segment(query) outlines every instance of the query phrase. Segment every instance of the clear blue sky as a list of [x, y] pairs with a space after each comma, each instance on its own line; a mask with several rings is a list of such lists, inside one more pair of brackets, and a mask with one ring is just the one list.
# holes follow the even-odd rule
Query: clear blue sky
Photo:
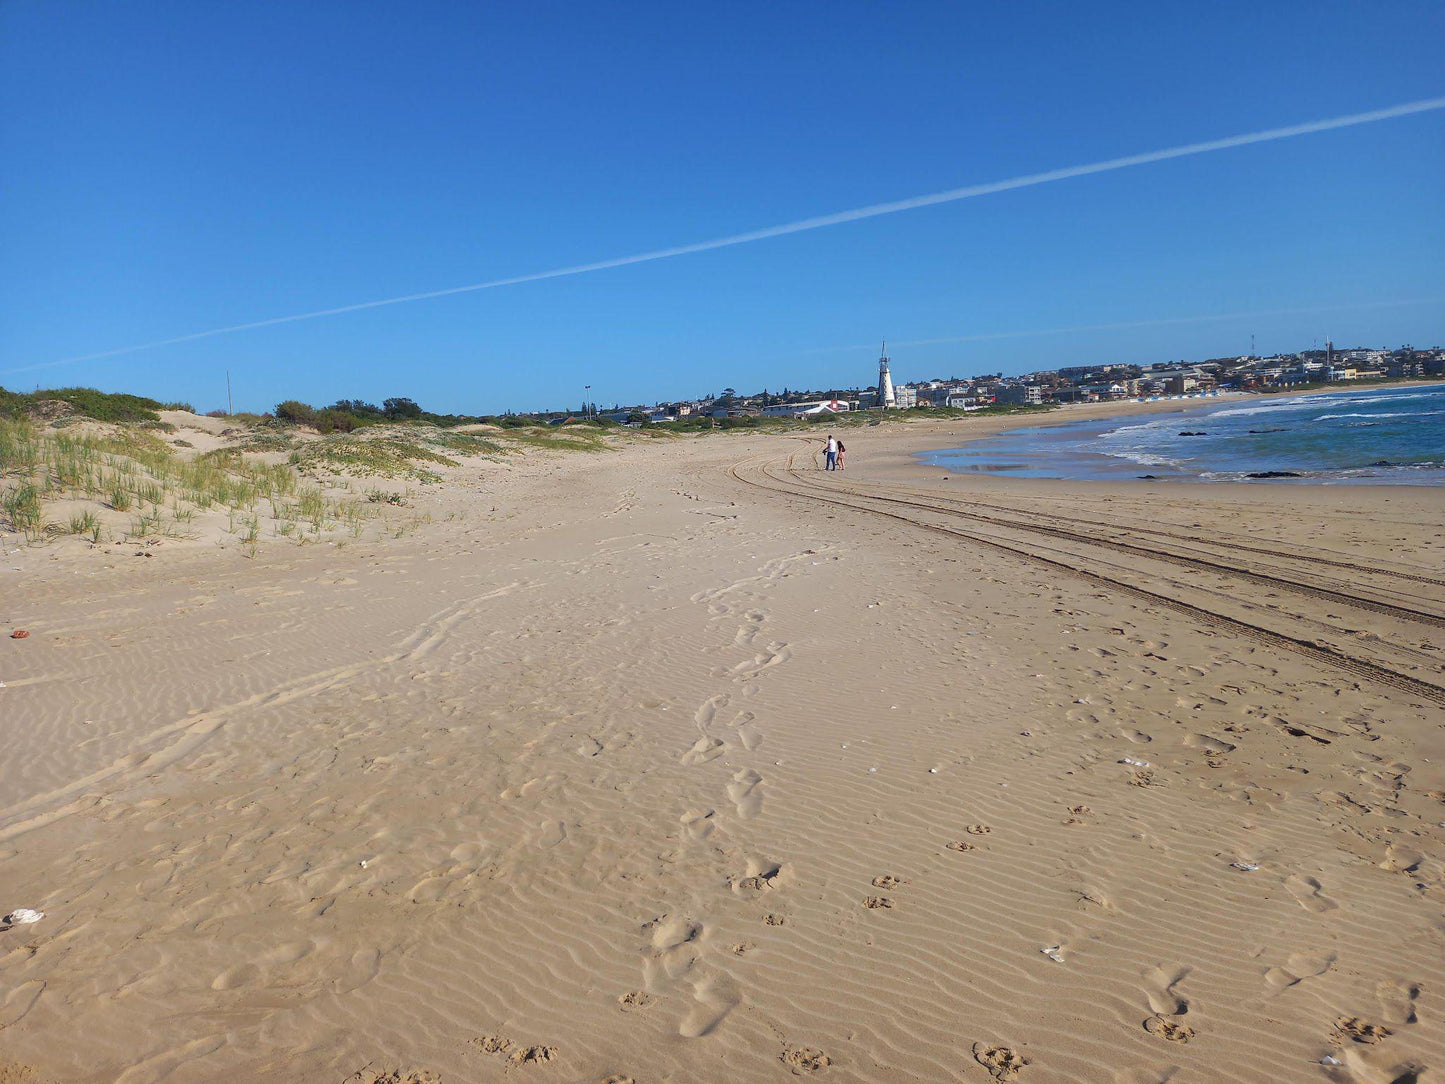
[[[264, 409], [279, 400], [408, 395], [435, 411], [479, 412], [576, 404], [586, 383], [605, 404], [737, 389], [853, 385], [873, 378], [878, 338], [890, 339], [896, 378], [1223, 355], [1308, 347], [1316, 340], [1393, 345], [1445, 340], [1445, 111], [1072, 179], [668, 260], [281, 325], [37, 370], [30, 366], [240, 323], [624, 256], [869, 204], [1444, 95], [1445, 6], [1435, 2], [1140, 4], [529, 4], [3, 0], [0, 24], [0, 384], [15, 388], [79, 383], [223, 407], [225, 368], [233, 372], [238, 408]], [[1300, 308], [1329, 311], [1047, 334], [1049, 329]]]

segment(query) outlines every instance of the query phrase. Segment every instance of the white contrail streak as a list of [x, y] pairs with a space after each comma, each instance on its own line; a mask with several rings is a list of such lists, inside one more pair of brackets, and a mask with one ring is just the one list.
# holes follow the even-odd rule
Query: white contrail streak
[[740, 245], [914, 209], [1184, 157], [1366, 124], [1445, 108], [1445, 96], [1414, 101], [1380, 109], [1164, 149], [924, 195], [818, 216], [729, 236], [595, 262], [432, 291], [422, 292], [232, 325], [111, 350], [5, 370], [9, 374], [111, 357], [232, 333], [376, 308], [606, 270]]

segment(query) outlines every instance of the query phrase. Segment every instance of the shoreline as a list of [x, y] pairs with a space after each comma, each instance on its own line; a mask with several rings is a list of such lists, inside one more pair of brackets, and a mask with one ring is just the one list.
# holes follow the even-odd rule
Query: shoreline
[[[923, 455], [965, 447], [1015, 430], [1055, 428], [1081, 421], [1130, 418], [1164, 414], [1188, 415], [1220, 406], [1314, 395], [1359, 393], [1360, 388], [1333, 388], [1324, 390], [1265, 393], [1239, 393], [1195, 404], [1172, 400], [1153, 402], [1121, 401], [1090, 404], [1070, 404], [1045, 414], [963, 420], [945, 435], [940, 431], [950, 426], [950, 422], [927, 423], [929, 431], [919, 431], [916, 447], [899, 460], [896, 448], [889, 451], [891, 466], [905, 466], [918, 477], [947, 472], [945, 465], [924, 462]], [[1165, 477], [1154, 478], [1130, 477], [1122, 468], [1116, 478], [1102, 479], [1031, 477], [1022, 478], [1004, 472], [972, 471], [952, 475], [991, 485], [1025, 484], [1070, 485], [1142, 484], [1176, 486], [1256, 486], [1258, 481]], [[1426, 483], [1353, 481], [1334, 484], [1349, 489], [1431, 489], [1440, 487]], [[1445, 387], [1445, 380], [1411, 380], [1390, 383], [1390, 388]], [[1328, 484], [1308, 477], [1288, 480], [1293, 487], [1312, 487]]]

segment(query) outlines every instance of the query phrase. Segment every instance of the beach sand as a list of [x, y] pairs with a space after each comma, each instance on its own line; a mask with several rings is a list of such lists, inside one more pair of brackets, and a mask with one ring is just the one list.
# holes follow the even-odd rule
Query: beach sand
[[0, 579], [0, 641], [0, 909], [40, 908], [43, 920], [0, 932], [0, 1082], [477, 1081], [561, 1082], [910, 1081], [1132, 1082], [1429, 1081], [1445, 1074], [1445, 493], [1420, 488], [1050, 482], [947, 477], [906, 454], [1021, 422], [1016, 418], [848, 429], [848, 471], [825, 475], [807, 435], [713, 435], [502, 463], [469, 460], [415, 498], [433, 521], [400, 538], [239, 550], [165, 543], [139, 561], [129, 546], [12, 548]]

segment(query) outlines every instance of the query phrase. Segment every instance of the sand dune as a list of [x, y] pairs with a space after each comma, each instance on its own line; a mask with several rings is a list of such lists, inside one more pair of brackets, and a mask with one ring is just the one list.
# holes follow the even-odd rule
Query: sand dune
[[957, 440], [957, 425], [858, 430], [843, 476], [818, 473], [813, 445], [798, 437], [723, 436], [458, 469], [424, 494], [435, 521], [405, 538], [237, 552], [166, 546], [150, 561], [41, 547], [6, 554], [0, 619], [32, 635], [0, 646], [0, 909], [40, 908], [45, 919], [0, 932], [0, 1081], [910, 1081], [1429, 1081], [1445, 1071], [1445, 709], [1445, 501], [1436, 490], [965, 482], [907, 462], [908, 448]]

